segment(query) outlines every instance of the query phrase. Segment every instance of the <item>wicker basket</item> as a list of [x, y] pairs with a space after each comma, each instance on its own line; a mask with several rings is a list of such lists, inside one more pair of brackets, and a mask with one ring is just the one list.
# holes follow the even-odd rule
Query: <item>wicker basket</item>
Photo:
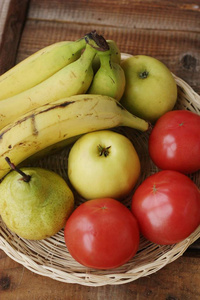
[[[63, 229], [53, 237], [40, 241], [33, 241], [22, 239], [15, 234], [9, 231], [0, 218], [0, 248], [11, 258], [33, 272], [63, 282], [70, 283], [74, 283], [87, 286], [92, 286], [115, 285], [127, 283], [135, 280], [141, 277], [149, 275], [157, 271], [169, 263], [175, 260], [182, 255], [191, 244], [200, 237], [200, 226], [186, 239], [177, 244], [164, 246], [157, 245], [150, 242], [141, 236], [139, 250], [135, 256], [129, 262], [118, 268], [110, 270], [97, 270], [84, 267], [74, 260], [68, 252], [64, 242]], [[140, 157], [143, 172], [138, 182], [138, 186], [147, 176], [154, 173], [158, 170], [149, 158], [147, 145], [148, 139], [148, 133], [141, 133], [132, 129], [119, 128], [117, 131], [127, 136], [133, 143]], [[194, 92], [190, 86], [182, 80], [174, 75], [176, 81], [178, 86], [178, 100], [176, 105], [176, 109], [186, 109], [194, 112], [200, 115], [200, 96]], [[61, 152], [50, 157], [47, 157], [36, 162], [35, 165], [48, 168], [58, 173], [68, 181], [66, 168], [67, 162], [67, 157], [69, 149], [66, 149]], [[200, 187], [200, 170], [189, 177]], [[127, 197], [123, 202], [128, 208], [130, 204], [130, 197]], [[76, 205], [78, 205], [84, 200], [76, 197]], [[122, 58], [126, 59], [129, 55], [123, 54]]]

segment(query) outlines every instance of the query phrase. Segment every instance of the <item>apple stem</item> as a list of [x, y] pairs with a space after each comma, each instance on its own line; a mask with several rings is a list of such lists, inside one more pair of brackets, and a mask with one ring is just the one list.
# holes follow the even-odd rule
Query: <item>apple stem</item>
[[6, 162], [8, 163], [11, 168], [12, 169], [17, 172], [24, 178], [21, 179], [25, 182], [29, 182], [31, 178], [31, 176], [26, 174], [18, 168], [10, 161], [9, 157], [5, 157]]
[[107, 157], [109, 154], [109, 150], [111, 146], [105, 147], [100, 146], [102, 145], [98, 145], [97, 148], [98, 146], [99, 156], [102, 156]]

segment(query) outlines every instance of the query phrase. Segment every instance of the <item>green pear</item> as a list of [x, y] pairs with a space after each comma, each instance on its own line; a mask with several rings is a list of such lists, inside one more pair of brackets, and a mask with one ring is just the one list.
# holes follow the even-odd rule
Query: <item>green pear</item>
[[66, 221], [74, 208], [74, 195], [65, 181], [61, 176], [54, 172], [42, 168], [32, 167], [28, 168], [26, 167], [19, 169], [13, 167], [14, 170], [9, 173], [2, 181], [0, 185], [0, 213], [3, 220], [7, 227], [21, 237], [26, 239], [35, 240], [40, 240], [52, 236], [64, 227]]

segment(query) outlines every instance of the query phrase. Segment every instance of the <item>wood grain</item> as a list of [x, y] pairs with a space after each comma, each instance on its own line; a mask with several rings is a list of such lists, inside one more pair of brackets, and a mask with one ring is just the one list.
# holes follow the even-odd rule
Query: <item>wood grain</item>
[[20, 300], [34, 299], [39, 300], [108, 300], [149, 300], [196, 300], [200, 299], [200, 290], [199, 286], [200, 278], [200, 266], [199, 261], [200, 257], [192, 257], [184, 256], [155, 273], [150, 276], [141, 278], [133, 282], [122, 285], [114, 286], [90, 287], [80, 286], [76, 284], [66, 284], [46, 277], [42, 277], [36, 274], [31, 272], [9, 258], [0, 250], [0, 299], [5, 300], [11, 300], [15, 299]]
[[111, 29], [115, 27], [120, 28], [130, 28], [162, 30], [185, 31], [185, 30], [198, 32], [199, 18], [199, 13], [200, 9], [197, 3], [198, 1], [191, 3], [191, 1], [172, 1], [146, 1], [138, 0], [136, 1], [124, 0], [120, 2], [117, 0], [103, 0], [99, 3], [95, 0], [86, 0], [80, 1], [76, 0], [60, 1], [56, 0], [39, 2], [36, 0], [31, 1], [31, 6], [28, 17], [31, 19], [49, 20], [80, 24], [102, 25]]
[[[76, 40], [90, 31], [95, 29], [107, 39], [114, 39], [122, 52], [133, 54], [144, 54], [156, 57], [162, 61], [178, 76], [185, 80], [194, 90], [200, 94], [199, 74], [200, 70], [200, 1], [182, 0], [165, 0], [161, 1], [155, 0], [120, 0], [101, 0], [29, 0], [0, 0], [0, 74], [38, 50], [48, 45], [61, 40]], [[200, 267], [199, 263], [200, 253], [200, 241], [198, 240], [179, 259], [168, 265], [155, 274], [121, 286], [87, 287], [59, 282], [33, 273], [8, 257], [1, 249], [0, 251], [0, 300], [26, 299], [51, 300], [105, 300], [155, 299], [162, 300], [195, 300], [200, 299]]]
[[6, 71], [14, 65], [15, 63], [18, 45], [21, 36], [21, 32], [25, 21], [26, 13], [28, 5], [29, 0], [9, 0], [5, 1], [3, 0], [0, 7], [1, 11], [0, 18], [2, 17], [1, 21], [0, 42], [0, 75]]

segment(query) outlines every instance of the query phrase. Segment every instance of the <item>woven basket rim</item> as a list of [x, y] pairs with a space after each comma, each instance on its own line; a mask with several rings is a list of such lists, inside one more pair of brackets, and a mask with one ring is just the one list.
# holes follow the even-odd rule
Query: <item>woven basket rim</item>
[[[87, 286], [119, 285], [127, 283], [156, 272], [166, 265], [180, 257], [186, 251], [188, 247], [200, 237], [200, 226], [187, 238], [179, 243], [169, 246], [160, 246], [147, 241], [141, 236], [141, 244], [139, 253], [131, 260], [124, 265], [118, 268], [110, 270], [100, 270], [90, 269], [82, 266], [75, 261], [66, 250], [63, 258], [60, 255], [58, 248], [62, 250], [65, 246], [64, 241], [63, 230], [53, 237], [40, 241], [28, 241], [18, 237], [7, 229], [0, 217], [0, 247], [10, 258], [19, 263], [31, 271], [40, 275], [49, 277], [55, 280], [67, 283], [74, 283]], [[200, 97], [185, 81], [173, 74], [179, 89], [179, 96], [182, 102], [183, 108], [178, 106], [178, 109], [188, 109], [200, 114]], [[62, 268], [60, 262], [62, 259], [66, 259], [70, 265]], [[122, 59], [125, 59], [133, 55], [122, 53]], [[195, 174], [199, 185], [200, 183], [200, 172]], [[55, 252], [54, 255], [55, 265], [51, 256], [50, 249]], [[25, 254], [31, 250], [32, 256]], [[146, 253], [151, 260], [146, 261]], [[44, 253], [40, 254], [41, 248]]]

